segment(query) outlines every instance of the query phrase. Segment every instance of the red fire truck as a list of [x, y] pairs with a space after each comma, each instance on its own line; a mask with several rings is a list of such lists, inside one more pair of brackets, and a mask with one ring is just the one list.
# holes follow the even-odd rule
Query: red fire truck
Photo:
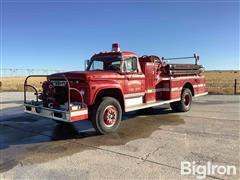
[[[181, 112], [185, 112], [190, 110], [192, 102], [192, 97], [202, 96], [208, 94], [205, 90], [205, 79], [202, 73], [204, 67], [198, 64], [199, 56], [176, 58], [162, 58], [153, 55], [137, 56], [134, 52], [120, 51], [120, 46], [116, 43], [112, 45], [112, 52], [101, 52], [92, 56], [87, 62], [87, 66], [85, 71], [75, 71], [59, 73], [46, 76], [47, 80], [42, 83], [42, 90], [40, 91], [35, 87], [28, 83], [29, 78], [41, 77], [45, 75], [32, 75], [27, 77], [24, 84], [24, 98], [25, 112], [41, 116], [50, 118], [58, 122], [73, 122], [86, 119], [90, 119], [97, 132], [104, 134], [113, 132], [119, 127], [122, 117], [122, 113], [161, 105], [169, 103], [173, 111]], [[191, 64], [177, 64], [167, 63], [172, 60], [179, 59], [187, 59], [192, 58], [196, 61]], [[28, 100], [27, 96], [29, 88], [35, 90], [36, 99], [32, 100]]]

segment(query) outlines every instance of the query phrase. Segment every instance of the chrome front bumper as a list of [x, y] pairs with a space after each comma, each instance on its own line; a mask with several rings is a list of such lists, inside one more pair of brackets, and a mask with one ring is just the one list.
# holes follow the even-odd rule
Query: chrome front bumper
[[56, 120], [67, 122], [72, 122], [80, 120], [88, 119], [88, 108], [80, 108], [73, 110], [68, 110], [70, 111], [65, 110], [55, 109], [43, 107], [42, 105], [35, 105], [26, 103], [24, 104], [25, 108], [24, 112], [35, 115], [53, 119]]

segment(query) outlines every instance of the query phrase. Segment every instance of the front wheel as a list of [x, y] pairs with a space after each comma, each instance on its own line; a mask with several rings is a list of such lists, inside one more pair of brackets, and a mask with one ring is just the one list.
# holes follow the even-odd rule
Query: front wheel
[[109, 97], [104, 97], [94, 106], [93, 111], [91, 117], [92, 122], [94, 127], [98, 133], [103, 134], [107, 134], [116, 131], [120, 124], [122, 116], [122, 109], [119, 103], [115, 98]]
[[170, 103], [170, 107], [171, 107], [173, 111], [180, 112], [186, 112], [190, 110], [191, 109], [192, 99], [192, 94], [190, 89], [186, 88], [184, 88], [181, 95], [181, 100], [177, 102]]

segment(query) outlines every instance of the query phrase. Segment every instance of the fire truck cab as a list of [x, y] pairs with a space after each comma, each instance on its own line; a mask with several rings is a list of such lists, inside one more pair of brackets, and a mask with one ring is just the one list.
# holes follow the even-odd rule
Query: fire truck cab
[[[58, 122], [72, 122], [87, 119], [91, 120], [93, 125], [97, 132], [104, 134], [116, 131], [120, 124], [122, 116], [122, 113], [157, 106], [164, 104], [169, 103], [173, 111], [181, 112], [185, 112], [190, 110], [192, 102], [192, 97], [206, 95], [205, 86], [205, 79], [203, 75], [203, 66], [198, 65], [199, 57], [195, 55], [191, 57], [175, 58], [162, 58], [152, 55], [139, 57], [134, 52], [120, 51], [120, 46], [116, 43], [112, 45], [112, 52], [103, 52], [93, 55], [87, 63], [86, 71], [75, 71], [58, 73], [47, 76], [47, 80], [42, 83], [42, 91], [38, 92], [36, 88], [28, 83], [29, 78], [40, 77], [43, 75], [33, 75], [26, 78], [24, 85], [24, 96], [25, 112], [50, 118]], [[188, 59], [192, 58], [196, 61], [192, 64], [176, 64], [168, 63], [168, 61], [178, 59]], [[26, 91], [33, 88], [36, 96], [36, 100], [28, 100]]]

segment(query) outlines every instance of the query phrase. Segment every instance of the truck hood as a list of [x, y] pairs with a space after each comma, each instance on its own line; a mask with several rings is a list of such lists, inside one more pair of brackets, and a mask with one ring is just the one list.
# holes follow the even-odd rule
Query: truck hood
[[64, 76], [68, 79], [75, 80], [89, 80], [112, 79], [120, 78], [121, 76], [118, 72], [114, 72], [98, 71], [69, 71], [71, 72], [66, 72], [53, 74], [49, 76], [50, 79], [59, 78]]

